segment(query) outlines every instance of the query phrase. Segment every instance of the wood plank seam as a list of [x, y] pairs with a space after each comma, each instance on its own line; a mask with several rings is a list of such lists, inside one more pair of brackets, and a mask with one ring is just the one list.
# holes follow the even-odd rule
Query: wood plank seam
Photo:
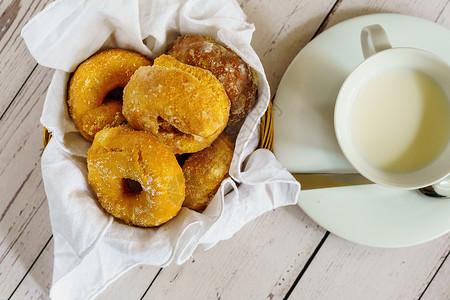
[[0, 120], [4, 117], [6, 113], [12, 105], [24, 87], [25, 85], [28, 81], [31, 76], [36, 69], [38, 65], [39, 64], [36, 64], [31, 71], [16, 93], [13, 98], [7, 106], [2, 114], [1, 113]]
[[[0, 263], [1, 263], [15, 245], [16, 243], [20, 238], [36, 213], [39, 210], [46, 200], [46, 197], [36, 208], [36, 209], [31, 216], [28, 221], [24, 224], [23, 225], [23, 230], [21, 230], [19, 235], [15, 238], [9, 246], [7, 250], [3, 254], [0, 258]], [[45, 247], [40, 251], [41, 252], [43, 251]]]
[[312, 39], [311, 40], [324, 31], [328, 24], [330, 17], [336, 12], [343, 0], [337, 0], [320, 25], [317, 30], [314, 34]]
[[442, 15], [448, 5], [449, 5], [450, 1], [450, 0], [448, 0], [444, 6], [442, 8], [440, 12], [436, 18], [435, 19], [435, 23], [437, 23], [439, 19]]
[[287, 300], [295, 288], [296, 286], [307, 270], [309, 266], [323, 245], [331, 232], [327, 231], [319, 243], [316, 247], [314, 251], [311, 255], [306, 263], [293, 283], [283, 299]]
[[48, 245], [53, 237], [53, 235], [52, 234], [42, 249], [37, 256], [20, 281], [16, 287], [8, 298], [9, 299], [11, 299], [14, 294], [22, 283], [29, 273], [30, 271], [38, 260], [40, 256], [41, 256], [45, 249]]
[[418, 300], [422, 299], [422, 298], [425, 294], [427, 290], [440, 270], [441, 268], [444, 264], [448, 258], [450, 253], [450, 251], [449, 250], [439, 266], [436, 270], [432, 277], [422, 292], [418, 298]]
[[[312, 261], [315, 257], [327, 238], [331, 232], [327, 231], [319, 243], [316, 247], [314, 251], [308, 259], [308, 260], [298, 275], [290, 288], [283, 299], [288, 299], [290, 295], [295, 288], [298, 283], [303, 275], [305, 273]], [[323, 32], [327, 25], [330, 18], [338, 8], [342, 2], [344, 0], [337, 0], [328, 13], [316, 31], [311, 39], [312, 40], [318, 35], [322, 32]]]
[[34, 171], [34, 169], [33, 168], [25, 177], [25, 178], [20, 186], [9, 202], [6, 206], [3, 212], [0, 216], [0, 223], [9, 210], [11, 206], [14, 202], [17, 196], [22, 190], [24, 186], [27, 182], [31, 176], [31, 175]]
[[141, 296], [140, 300], [142, 300], [146, 295], [150, 288], [153, 284], [159, 275], [163, 268], [160, 268], [156, 275], [155, 276], [152, 280], [142, 296]]

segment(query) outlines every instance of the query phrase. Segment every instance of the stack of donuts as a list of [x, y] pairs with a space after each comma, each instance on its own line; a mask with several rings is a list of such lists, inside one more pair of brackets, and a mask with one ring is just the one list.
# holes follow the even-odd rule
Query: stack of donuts
[[94, 191], [100, 204], [109, 214], [127, 224], [143, 227], [159, 226], [176, 216], [183, 206], [201, 213], [213, 198], [223, 180], [227, 177], [234, 150], [234, 143], [224, 130], [238, 126], [254, 106], [257, 94], [257, 74], [239, 56], [230, 49], [217, 43], [209, 37], [194, 35], [185, 35], [175, 40], [166, 53], [152, 60], [140, 54], [123, 49], [109, 49], [96, 54], [81, 63], [72, 75], [68, 88], [68, 104], [70, 115], [83, 137], [92, 142], [87, 158], [88, 180]]

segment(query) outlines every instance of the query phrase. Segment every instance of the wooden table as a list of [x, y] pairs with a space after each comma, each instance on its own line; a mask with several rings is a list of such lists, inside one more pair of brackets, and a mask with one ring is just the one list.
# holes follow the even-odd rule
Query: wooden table
[[[290, 206], [267, 213], [247, 225], [231, 239], [221, 242], [209, 251], [197, 250], [191, 259], [181, 266], [172, 265], [163, 269], [147, 266], [136, 267], [106, 289], [99, 299], [337, 299], [450, 299], [450, 233], [430, 242], [412, 247], [396, 249], [384, 249], [361, 246], [344, 240], [331, 234], [316, 224], [297, 206]], [[46, 299], [51, 285], [53, 262], [53, 242], [47, 202], [41, 177], [40, 162], [42, 151], [42, 129], [39, 120], [45, 96], [53, 71], [35, 64], [19, 34], [24, 24], [50, 1], [5, 0], [0, 3], [0, 155], [0, 299]], [[380, 12], [391, 12], [412, 15], [433, 21], [450, 29], [450, 6], [447, 0], [410, 1], [356, 0], [287, 0], [283, 1], [257, 0], [240, 0], [241, 7], [256, 27], [252, 44], [262, 61], [274, 96], [282, 76], [293, 57], [316, 35], [335, 24], [355, 16]]]

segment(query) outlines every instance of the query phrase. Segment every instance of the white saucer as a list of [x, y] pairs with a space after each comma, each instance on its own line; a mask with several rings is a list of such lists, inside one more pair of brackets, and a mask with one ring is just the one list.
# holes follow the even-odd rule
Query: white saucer
[[[450, 63], [450, 31], [437, 24], [419, 18], [395, 14], [375, 14], [354, 18], [336, 25], [322, 33], [304, 47], [291, 64], [281, 80], [274, 103], [274, 153], [278, 160], [291, 172], [338, 172], [342, 173], [355, 172], [340, 150], [335, 137], [333, 123], [334, 103], [340, 87], [346, 77], [363, 59], [360, 43], [360, 32], [362, 27], [373, 24], [381, 24], [386, 31], [393, 47], [400, 46], [416, 47], [435, 53]], [[313, 220], [332, 233], [354, 242], [366, 245], [381, 247], [397, 247], [408, 246], [428, 241], [450, 231], [450, 200], [432, 199], [421, 195], [416, 191], [393, 190], [376, 185], [347, 187], [301, 191], [298, 204]]]

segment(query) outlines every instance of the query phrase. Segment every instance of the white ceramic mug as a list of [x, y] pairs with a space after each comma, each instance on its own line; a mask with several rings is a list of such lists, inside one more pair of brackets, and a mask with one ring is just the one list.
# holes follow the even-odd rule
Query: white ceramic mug
[[357, 171], [373, 182], [386, 186], [405, 189], [415, 189], [432, 185], [440, 195], [450, 196], [450, 151], [450, 66], [438, 56], [423, 50], [404, 47], [392, 48], [386, 33], [379, 24], [363, 27], [361, 34], [361, 45], [365, 60], [351, 72], [341, 87], [335, 104], [334, 123], [337, 140], [344, 154]]

